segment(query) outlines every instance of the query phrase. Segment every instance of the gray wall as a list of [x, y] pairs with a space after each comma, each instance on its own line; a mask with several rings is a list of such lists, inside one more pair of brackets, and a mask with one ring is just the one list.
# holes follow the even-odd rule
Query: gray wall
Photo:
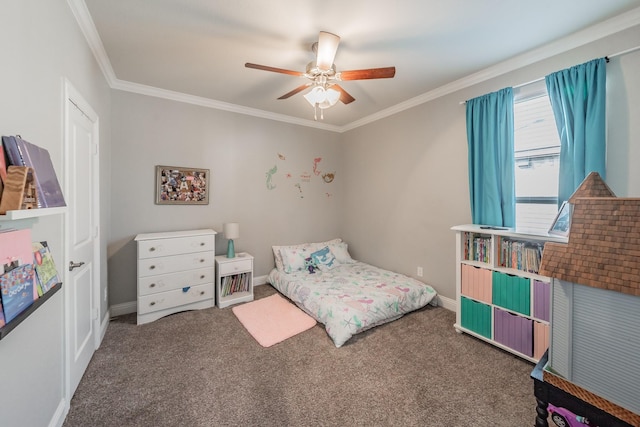
[[[102, 276], [101, 291], [106, 288], [106, 244], [109, 234], [109, 212], [108, 203], [110, 119], [110, 90], [65, 0], [5, 0], [0, 3], [0, 16], [2, 64], [0, 68], [0, 134], [5, 135], [21, 134], [24, 139], [48, 149], [63, 187], [63, 83], [65, 77], [94, 109], [100, 117], [101, 178], [104, 191], [101, 191]], [[69, 402], [64, 400], [64, 348], [64, 303], [65, 286], [31, 316], [0, 341], [0, 363], [4, 388], [0, 402], [0, 422], [3, 426], [48, 425], [50, 421], [63, 417]], [[56, 215], [49, 217], [42, 217], [33, 228], [33, 240], [48, 240], [59, 271], [63, 272], [63, 215]], [[107, 304], [103, 301], [100, 318], [106, 314]]]
[[[341, 236], [351, 243], [351, 250], [355, 258], [416, 277], [417, 266], [424, 267], [424, 280], [432, 285], [442, 296], [455, 299], [455, 241], [451, 226], [471, 222], [469, 203], [465, 107], [459, 102], [509, 86], [515, 86], [536, 80], [550, 73], [600, 57], [617, 53], [637, 46], [640, 39], [640, 26], [634, 28], [448, 95], [346, 133], [342, 138], [345, 173], [345, 200]], [[640, 171], [632, 166], [640, 163], [640, 125], [638, 121], [640, 105], [640, 77], [637, 72], [640, 64], [640, 50], [612, 59], [608, 67], [608, 112], [607, 182], [617, 195], [631, 197], [640, 196]]]
[[[239, 250], [247, 250], [256, 256], [256, 276], [265, 276], [273, 265], [271, 245], [326, 239], [339, 236], [348, 241], [353, 257], [416, 277], [417, 267], [424, 267], [423, 280], [431, 284], [444, 297], [455, 299], [455, 241], [451, 226], [471, 222], [468, 188], [465, 107], [459, 102], [511, 85], [520, 85], [543, 77], [549, 73], [596, 58], [635, 47], [640, 39], [640, 27], [633, 28], [472, 86], [342, 134], [312, 129], [139, 95], [115, 91], [113, 95], [113, 152], [114, 164], [112, 182], [112, 239], [109, 243], [110, 304], [135, 304], [135, 234], [146, 232], [208, 227], [220, 230], [225, 221], [241, 222], [241, 238], [236, 243]], [[638, 116], [640, 93], [637, 73], [640, 51], [614, 58], [608, 66], [608, 183], [619, 196], [640, 195], [640, 172], [631, 166], [640, 160], [640, 147], [632, 143], [640, 134], [639, 124], [631, 119]], [[152, 189], [156, 164], [211, 168], [213, 182], [210, 206], [154, 206]], [[323, 165], [337, 172], [335, 181], [329, 186], [310, 183], [302, 199], [292, 188], [302, 171], [311, 172], [310, 160], [323, 156]], [[278, 175], [276, 191], [266, 190], [264, 173], [276, 164], [283, 173], [286, 165], [293, 178]], [[218, 235], [217, 253], [224, 253], [226, 240]], [[324, 188], [330, 188], [333, 196], [323, 200]], [[277, 153], [285, 154], [286, 162], [278, 160]]]
[[[109, 243], [109, 265], [110, 305], [136, 302], [136, 248], [133, 240], [138, 233], [207, 228], [217, 230], [216, 249], [217, 254], [226, 253], [227, 240], [222, 236], [222, 223], [237, 221], [240, 225], [240, 238], [235, 241], [236, 251], [246, 251], [255, 256], [254, 277], [267, 275], [273, 265], [272, 245], [327, 240], [338, 236], [344, 182], [339, 134], [182, 103], [119, 91], [113, 91], [113, 170], [111, 182], [112, 200], [112, 237]], [[162, 165], [205, 168], [211, 171], [211, 191], [208, 205], [184, 206], [155, 205], [154, 190], [156, 165]], [[333, 182], [325, 183], [321, 176], [314, 173], [315, 158], [322, 158], [316, 169], [336, 174]], [[274, 189], [268, 190], [266, 183], [266, 173], [276, 165], [277, 171], [273, 178]]]

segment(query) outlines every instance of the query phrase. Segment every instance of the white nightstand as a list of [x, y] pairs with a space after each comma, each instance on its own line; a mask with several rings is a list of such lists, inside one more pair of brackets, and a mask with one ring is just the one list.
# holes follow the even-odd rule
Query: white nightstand
[[216, 272], [216, 302], [218, 307], [222, 308], [239, 303], [253, 300], [253, 256], [247, 253], [239, 253], [233, 258], [227, 258], [225, 255], [215, 256]]

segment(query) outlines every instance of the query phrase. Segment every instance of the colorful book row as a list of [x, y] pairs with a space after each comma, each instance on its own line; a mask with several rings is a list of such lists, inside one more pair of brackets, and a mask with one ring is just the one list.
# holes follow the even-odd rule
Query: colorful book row
[[539, 270], [543, 249], [543, 243], [533, 242], [526, 242], [500, 238], [498, 242], [499, 247], [498, 254], [499, 259], [498, 264], [503, 267], [510, 268], [537, 274]]
[[490, 263], [491, 259], [490, 252], [491, 254], [491, 236], [480, 235], [475, 233], [465, 232], [463, 244], [464, 246], [464, 259], [469, 260], [478, 261], [486, 263]]
[[232, 294], [238, 292], [248, 292], [250, 288], [250, 274], [246, 273], [242, 274], [234, 275], [230, 276], [226, 276], [221, 279], [221, 296], [224, 297]]

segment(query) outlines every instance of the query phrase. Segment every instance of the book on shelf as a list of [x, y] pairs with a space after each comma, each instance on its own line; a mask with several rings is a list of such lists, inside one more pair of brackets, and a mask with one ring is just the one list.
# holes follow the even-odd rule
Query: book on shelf
[[[0, 275], [11, 268], [11, 266], [27, 264], [32, 265], [33, 261], [33, 257], [31, 235], [31, 230], [27, 228], [18, 230], [10, 229], [0, 231]], [[33, 287], [33, 301], [39, 298], [37, 287]]]
[[48, 150], [24, 140], [18, 136], [2, 136], [2, 144], [6, 153], [8, 162], [10, 165], [31, 167], [34, 171], [37, 194], [37, 203], [39, 208], [67, 206], [66, 205]]
[[10, 322], [33, 303], [34, 286], [35, 272], [33, 264], [23, 264], [3, 273], [0, 277], [0, 293], [2, 301], [4, 316], [6, 323]]
[[59, 282], [58, 273], [52, 256], [46, 241], [40, 242], [33, 242], [32, 246], [33, 250], [33, 258], [36, 275], [37, 283], [41, 290], [41, 295], [48, 291]]

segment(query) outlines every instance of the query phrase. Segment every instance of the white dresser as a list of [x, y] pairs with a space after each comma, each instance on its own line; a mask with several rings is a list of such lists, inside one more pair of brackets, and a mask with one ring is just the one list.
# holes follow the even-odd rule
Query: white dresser
[[215, 306], [215, 231], [211, 229], [139, 234], [135, 239], [137, 245], [137, 324], [149, 323], [167, 315], [182, 311], [207, 308]]

